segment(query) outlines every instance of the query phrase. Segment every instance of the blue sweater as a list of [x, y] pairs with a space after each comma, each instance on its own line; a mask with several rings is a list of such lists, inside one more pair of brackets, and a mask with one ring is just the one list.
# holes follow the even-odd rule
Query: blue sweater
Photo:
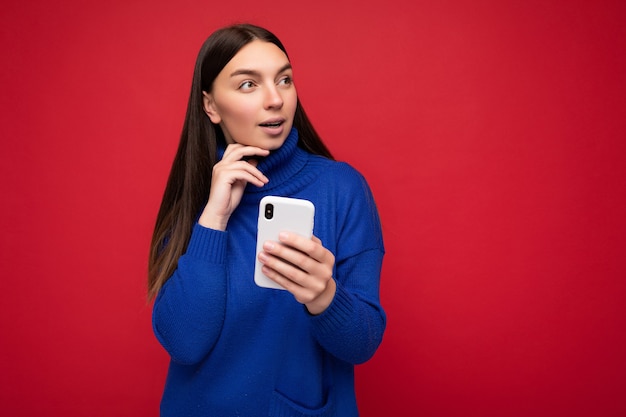
[[[384, 251], [379, 217], [370, 190], [363, 177], [347, 164], [309, 154], [297, 146], [298, 134], [294, 128], [282, 147], [260, 162], [258, 167], [271, 181], [261, 189], [249, 184], [240, 204], [232, 215], [225, 233], [195, 225], [186, 252], [179, 260], [177, 269], [158, 294], [153, 308], [153, 326], [156, 337], [170, 355], [171, 359], [161, 405], [161, 416], [246, 416], [350, 417], [358, 415], [354, 389], [354, 365], [368, 360], [380, 344], [387, 319], [379, 301], [379, 280]], [[311, 200], [316, 207], [314, 233], [336, 257], [334, 275], [337, 285], [336, 294], [330, 306], [321, 315], [313, 316], [286, 291], [256, 287], [253, 277], [258, 209], [259, 200], [266, 195], [286, 196]]]

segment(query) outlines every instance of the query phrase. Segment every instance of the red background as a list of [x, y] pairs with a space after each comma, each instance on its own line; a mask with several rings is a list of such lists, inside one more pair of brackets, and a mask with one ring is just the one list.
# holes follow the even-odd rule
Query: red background
[[626, 260], [626, 154], [626, 7], [622, 1], [318, 1], [302, 7], [291, 2], [125, 1], [6, 1], [0, 9], [0, 139], [0, 246], [0, 401], [5, 416], [156, 416], [168, 358], [151, 333], [150, 308], [145, 299], [146, 258], [153, 223], [182, 125], [193, 65], [200, 44], [215, 28], [240, 20], [268, 26], [285, 42], [293, 60], [299, 94], [314, 122], [337, 157], [348, 161], [366, 175], [378, 201], [388, 252], [383, 270], [382, 298], [390, 319], [384, 342], [374, 359], [357, 369], [359, 401], [363, 416], [626, 416]]

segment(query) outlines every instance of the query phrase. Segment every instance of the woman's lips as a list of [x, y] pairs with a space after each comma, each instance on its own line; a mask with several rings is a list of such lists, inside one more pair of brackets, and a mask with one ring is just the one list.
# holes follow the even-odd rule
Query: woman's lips
[[285, 119], [270, 119], [259, 124], [259, 125], [265, 133], [273, 136], [282, 134], [284, 130]]
[[261, 123], [259, 125], [263, 127], [278, 127], [284, 123], [285, 122], [284, 119], [270, 119], [272, 120], [268, 120]]

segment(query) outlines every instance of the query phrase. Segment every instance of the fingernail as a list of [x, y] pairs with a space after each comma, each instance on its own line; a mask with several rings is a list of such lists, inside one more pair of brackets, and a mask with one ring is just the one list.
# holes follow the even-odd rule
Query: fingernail
[[264, 244], [264, 248], [267, 250], [273, 250], [274, 248], [274, 244], [270, 241], [266, 241]]
[[280, 232], [279, 235], [279, 239], [283, 241], [287, 240], [289, 238], [289, 234], [286, 232]]

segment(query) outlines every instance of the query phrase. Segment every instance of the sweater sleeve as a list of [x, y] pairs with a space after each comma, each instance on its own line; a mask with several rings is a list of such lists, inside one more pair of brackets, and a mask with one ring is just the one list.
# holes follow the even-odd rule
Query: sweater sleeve
[[386, 324], [386, 315], [380, 303], [379, 291], [380, 279], [384, 250], [380, 220], [370, 189], [362, 176], [347, 166], [344, 166], [344, 183], [338, 194], [340, 198], [337, 204], [337, 228], [338, 232], [336, 248], [335, 280], [337, 284], [336, 294], [330, 305], [322, 314], [311, 317], [314, 333], [319, 343], [330, 353], [341, 360], [354, 364], [362, 363], [371, 358], [381, 343]]
[[206, 228], [195, 224], [186, 252], [179, 260], [177, 268], [161, 289], [154, 303], [152, 319], [154, 332], [156, 337], [175, 362], [188, 365], [200, 362], [212, 349], [220, 333], [224, 319], [226, 298], [226, 273], [225, 260], [227, 233]]

